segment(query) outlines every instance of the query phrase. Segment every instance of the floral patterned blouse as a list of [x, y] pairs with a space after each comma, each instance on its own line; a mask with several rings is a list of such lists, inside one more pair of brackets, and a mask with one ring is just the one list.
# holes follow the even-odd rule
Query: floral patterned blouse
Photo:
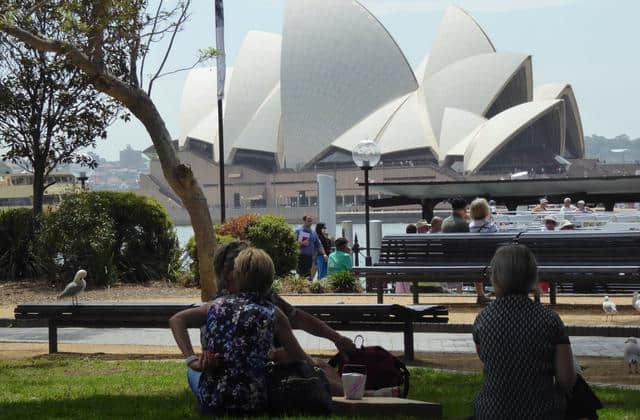
[[238, 295], [223, 295], [213, 301], [208, 313], [204, 336], [205, 350], [221, 354], [222, 365], [213, 372], [203, 372], [199, 383], [200, 400], [204, 408], [222, 412], [250, 413], [266, 408], [265, 369], [269, 350], [273, 341], [276, 307], [270, 302], [250, 293], [242, 293]]

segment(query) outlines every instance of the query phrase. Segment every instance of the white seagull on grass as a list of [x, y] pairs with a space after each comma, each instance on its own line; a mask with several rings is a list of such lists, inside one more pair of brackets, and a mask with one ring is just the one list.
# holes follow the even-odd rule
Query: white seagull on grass
[[636, 338], [629, 338], [625, 341], [624, 352], [624, 359], [629, 369], [629, 373], [632, 373], [632, 364], [635, 368], [635, 372], [636, 374], [640, 373], [639, 371], [640, 357], [640, 347]]
[[61, 299], [65, 297], [71, 297], [72, 301], [72, 304], [78, 304], [78, 295], [85, 290], [86, 286], [86, 281], [84, 280], [88, 273], [84, 270], [79, 270], [75, 275], [73, 281], [68, 284], [63, 291], [56, 299]]
[[614, 314], [617, 314], [617, 310], [616, 305], [614, 302], [610, 301], [608, 296], [604, 296], [604, 300], [602, 306], [603, 306], [603, 310], [605, 313], [605, 320], [610, 317], [612, 318]]

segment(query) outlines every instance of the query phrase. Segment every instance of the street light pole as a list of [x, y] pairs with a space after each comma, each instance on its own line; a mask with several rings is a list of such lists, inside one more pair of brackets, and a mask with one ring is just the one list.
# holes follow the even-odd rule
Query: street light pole
[[225, 169], [224, 154], [223, 123], [223, 108], [222, 99], [218, 99], [218, 137], [219, 149], [218, 153], [219, 171], [219, 181], [220, 203], [220, 210], [221, 224], [225, 222], [226, 203], [225, 190]]
[[375, 167], [380, 160], [380, 151], [376, 143], [371, 140], [365, 139], [357, 144], [352, 151], [352, 158], [357, 167], [358, 167], [364, 171], [365, 205], [365, 223], [366, 245], [366, 254], [365, 263], [367, 267], [372, 265], [371, 251], [370, 230], [369, 195], [369, 171]]
[[367, 165], [362, 167], [364, 172], [365, 204], [365, 222], [366, 244], [366, 251], [365, 266], [371, 266], [372, 262], [370, 250], [370, 224], [369, 201], [369, 171], [371, 167]]

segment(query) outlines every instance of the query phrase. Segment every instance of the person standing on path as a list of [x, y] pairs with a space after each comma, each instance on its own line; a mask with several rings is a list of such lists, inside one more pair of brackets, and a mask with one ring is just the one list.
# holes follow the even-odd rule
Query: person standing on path
[[295, 230], [296, 237], [300, 247], [300, 251], [298, 263], [297, 271], [300, 276], [309, 278], [313, 260], [313, 253], [315, 249], [326, 263], [328, 257], [317, 234], [311, 229], [313, 222], [313, 218], [306, 214], [303, 218], [303, 225], [299, 228]]
[[[328, 255], [331, 253], [332, 245], [332, 241], [328, 235], [328, 231], [325, 223], [319, 222], [316, 226], [315, 230], [324, 250], [324, 255]], [[315, 260], [317, 271], [317, 276], [318, 280], [324, 278], [327, 274], [327, 260], [322, 254], [317, 254]]]

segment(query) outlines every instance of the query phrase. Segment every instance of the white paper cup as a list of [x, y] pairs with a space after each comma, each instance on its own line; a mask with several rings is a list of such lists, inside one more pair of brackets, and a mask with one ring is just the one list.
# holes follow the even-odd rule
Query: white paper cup
[[346, 399], [357, 400], [362, 399], [365, 391], [366, 375], [358, 373], [342, 373], [342, 381], [344, 393]]

